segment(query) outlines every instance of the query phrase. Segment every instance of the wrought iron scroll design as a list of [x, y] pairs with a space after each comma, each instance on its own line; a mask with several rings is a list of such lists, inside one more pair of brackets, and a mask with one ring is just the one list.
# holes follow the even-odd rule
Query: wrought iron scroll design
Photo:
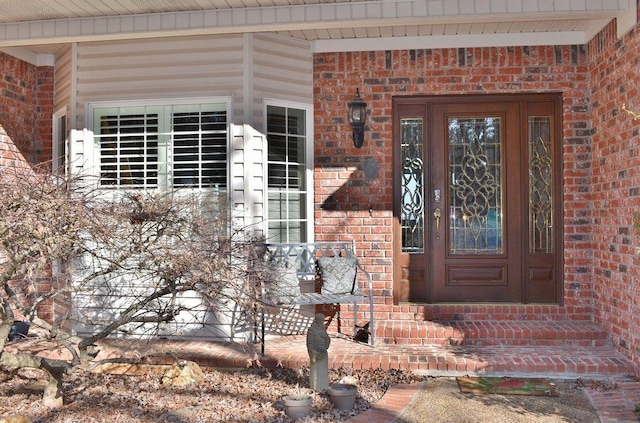
[[551, 253], [553, 248], [553, 212], [553, 182], [551, 142], [551, 120], [549, 116], [529, 117], [529, 120], [529, 203], [529, 248], [531, 253]]
[[424, 128], [423, 119], [417, 118], [401, 119], [401, 153], [402, 167], [401, 184], [402, 248], [403, 252], [420, 253], [424, 252], [424, 157], [424, 142], [423, 138]]
[[488, 117], [484, 118], [452, 118], [449, 122], [449, 142], [451, 213], [451, 226], [450, 249], [452, 254], [494, 254], [502, 252], [501, 197], [500, 174], [501, 170], [500, 145], [500, 122], [498, 118]]

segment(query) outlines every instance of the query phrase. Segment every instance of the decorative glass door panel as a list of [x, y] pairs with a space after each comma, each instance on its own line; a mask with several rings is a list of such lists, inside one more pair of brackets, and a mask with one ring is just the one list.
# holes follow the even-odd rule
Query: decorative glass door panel
[[401, 119], [401, 155], [402, 165], [401, 188], [401, 212], [402, 240], [402, 251], [412, 253], [424, 253], [424, 247], [424, 147], [423, 135], [424, 131], [423, 119]]
[[[440, 190], [444, 193], [441, 204], [434, 203], [430, 209], [434, 217], [435, 235], [432, 240], [433, 252], [432, 272], [433, 282], [432, 294], [435, 301], [521, 301], [520, 271], [521, 247], [515, 225], [508, 226], [510, 221], [517, 222], [520, 208], [520, 176], [518, 158], [520, 154], [518, 139], [520, 132], [517, 104], [507, 103], [436, 105], [432, 108], [434, 127], [431, 137], [431, 146], [435, 159], [431, 177], [431, 190]], [[443, 206], [448, 218], [438, 220], [435, 216], [443, 213], [438, 211]]]
[[397, 222], [394, 231], [394, 301], [422, 302], [560, 302], [561, 256], [561, 228], [553, 223], [561, 220], [559, 194], [561, 190], [559, 153], [561, 96], [540, 94], [536, 95], [411, 97], [394, 99], [394, 212]]
[[551, 120], [551, 116], [535, 116], [529, 118], [529, 173], [530, 177], [529, 190], [529, 252], [534, 253], [549, 253], [553, 252], [554, 239], [553, 226], [553, 173]]
[[448, 164], [450, 203], [449, 215], [450, 221], [449, 252], [453, 255], [467, 255], [502, 254], [503, 229], [502, 224], [502, 199], [501, 174], [502, 170], [501, 155], [501, 121], [500, 117], [466, 118], [453, 117], [448, 119]]

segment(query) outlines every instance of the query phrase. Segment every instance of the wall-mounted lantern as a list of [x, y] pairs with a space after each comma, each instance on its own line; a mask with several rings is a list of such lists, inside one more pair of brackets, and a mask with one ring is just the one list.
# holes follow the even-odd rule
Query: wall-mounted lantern
[[366, 116], [366, 103], [360, 98], [359, 89], [357, 89], [356, 94], [353, 101], [348, 103], [348, 120], [353, 132], [353, 143], [356, 148], [362, 148], [364, 141], [364, 131]]

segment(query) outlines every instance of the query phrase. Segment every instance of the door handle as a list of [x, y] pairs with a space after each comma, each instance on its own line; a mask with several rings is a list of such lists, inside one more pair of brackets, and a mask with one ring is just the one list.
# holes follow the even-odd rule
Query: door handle
[[436, 231], [436, 239], [440, 239], [439, 229], [441, 214], [442, 214], [440, 208], [435, 208], [433, 214], [435, 219]]

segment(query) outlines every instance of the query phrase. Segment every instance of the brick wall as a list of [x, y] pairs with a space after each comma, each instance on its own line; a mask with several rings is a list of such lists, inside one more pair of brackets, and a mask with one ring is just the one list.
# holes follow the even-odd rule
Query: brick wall
[[[589, 180], [591, 173], [588, 66], [586, 46], [533, 46], [529, 47], [445, 49], [328, 53], [314, 55], [315, 141], [315, 218], [317, 239], [355, 239], [365, 264], [374, 277], [377, 320], [449, 318], [455, 314], [478, 319], [499, 316], [507, 319], [530, 312], [529, 318], [548, 318], [554, 314], [580, 319], [591, 319], [593, 290], [590, 256]], [[564, 292], [565, 307], [541, 306], [395, 306], [392, 297], [392, 97], [402, 95], [549, 92], [563, 92], [564, 138], [565, 273]], [[355, 149], [352, 145], [350, 128], [346, 119], [347, 103], [353, 99], [356, 89], [360, 90], [369, 112], [364, 148]]]
[[[51, 158], [53, 99], [53, 67], [37, 67], [0, 52], [0, 172], [9, 167], [14, 167], [30, 169], [39, 164], [48, 165]], [[42, 305], [40, 317], [51, 319], [54, 314], [54, 303], [50, 301]], [[48, 272], [43, 272], [44, 278], [38, 287], [38, 292], [45, 292], [52, 282], [47, 278]]]
[[51, 144], [53, 104], [53, 67], [37, 67], [0, 52], [0, 128], [0, 148], [2, 160], [0, 166], [5, 166], [25, 161], [33, 165], [50, 160], [52, 155]]
[[27, 162], [22, 154], [7, 134], [0, 121], [0, 169], [4, 167], [8, 167], [25, 166]]
[[640, 211], [640, 121], [623, 110], [622, 105], [636, 113], [640, 113], [640, 57], [640, 32], [638, 26], [621, 39], [617, 39], [615, 25], [611, 24], [593, 39], [588, 46], [592, 114], [593, 178], [591, 200], [593, 219], [593, 263], [595, 302], [595, 321], [611, 331], [614, 345], [636, 363], [640, 365], [640, 259], [636, 253], [640, 240], [634, 230], [634, 215]]

